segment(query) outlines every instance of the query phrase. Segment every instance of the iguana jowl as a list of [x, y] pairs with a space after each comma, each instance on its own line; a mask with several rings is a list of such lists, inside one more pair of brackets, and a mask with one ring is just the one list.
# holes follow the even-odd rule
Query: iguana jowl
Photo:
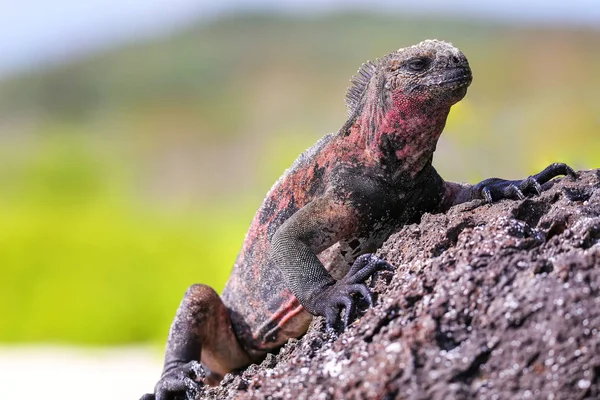
[[292, 337], [298, 337], [305, 332], [313, 316], [325, 316], [328, 326], [348, 325], [354, 315], [358, 296], [371, 303], [371, 294], [364, 281], [377, 271], [390, 268], [387, 263], [371, 254], [396, 230], [406, 224], [418, 221], [424, 212], [443, 212], [453, 205], [482, 197], [489, 202], [505, 198], [522, 198], [527, 194], [539, 194], [542, 184], [558, 175], [575, 175], [572, 169], [564, 164], [553, 164], [538, 174], [523, 180], [511, 181], [493, 178], [474, 185], [445, 182], [432, 166], [432, 157], [451, 106], [463, 98], [472, 79], [471, 71], [465, 55], [450, 44], [435, 40], [427, 40], [416, 45], [396, 51], [380, 59], [362, 66], [347, 93], [349, 119], [337, 133], [325, 136], [299, 157], [270, 190], [254, 218], [221, 299], [208, 285], [194, 285], [187, 291], [173, 322], [168, 339], [163, 373], [152, 394], [145, 395], [143, 399], [171, 399], [196, 389], [199, 382], [216, 383], [225, 373], [257, 361]]

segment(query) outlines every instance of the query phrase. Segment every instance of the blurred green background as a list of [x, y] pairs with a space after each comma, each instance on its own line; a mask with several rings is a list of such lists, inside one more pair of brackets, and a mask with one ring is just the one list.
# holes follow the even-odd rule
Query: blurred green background
[[474, 182], [490, 176], [517, 178], [532, 174], [554, 161], [565, 161], [577, 169], [600, 167], [600, 30], [589, 27], [514, 24], [439, 16], [434, 18], [358, 12], [333, 12], [298, 16], [263, 13], [232, 14], [188, 24], [185, 28], [56, 64], [9, 75], [0, 81], [0, 342], [51, 342], [87, 344], [163, 343], [177, 305], [188, 285], [201, 281], [221, 291], [239, 249], [246, 230], [266, 191], [297, 155], [324, 134], [338, 130], [346, 118], [344, 96], [349, 80], [362, 63], [430, 37], [451, 41], [468, 55], [475, 78], [466, 98], [454, 108], [435, 155], [434, 165], [445, 179]]

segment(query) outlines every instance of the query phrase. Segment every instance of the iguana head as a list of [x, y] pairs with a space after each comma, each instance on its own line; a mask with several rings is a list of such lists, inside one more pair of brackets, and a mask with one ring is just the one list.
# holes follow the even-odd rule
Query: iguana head
[[405, 168], [417, 173], [431, 158], [451, 106], [463, 98], [472, 79], [470, 67], [464, 54], [450, 43], [436, 40], [427, 40], [413, 46], [397, 50], [373, 62], [365, 63], [352, 80], [352, 84], [347, 93], [346, 100], [350, 116], [347, 133], [353, 131], [363, 137], [372, 155], [381, 160], [389, 162], [401, 161]]
[[463, 98], [472, 79], [471, 71], [467, 60], [464, 54], [450, 43], [436, 40], [427, 40], [410, 47], [400, 49], [375, 61], [364, 63], [354, 78], [346, 96], [346, 103], [351, 114], [370, 102], [375, 102], [384, 109], [399, 105], [404, 107], [412, 101], [420, 103], [425, 102], [431, 102], [441, 106], [445, 105], [450, 106]]

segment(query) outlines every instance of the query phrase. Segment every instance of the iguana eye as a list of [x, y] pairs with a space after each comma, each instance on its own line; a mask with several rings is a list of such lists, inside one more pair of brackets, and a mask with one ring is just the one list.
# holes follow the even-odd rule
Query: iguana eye
[[408, 69], [409, 69], [414, 72], [419, 72], [424, 70], [428, 67], [429, 63], [429, 60], [425, 58], [415, 58], [408, 61], [407, 64]]

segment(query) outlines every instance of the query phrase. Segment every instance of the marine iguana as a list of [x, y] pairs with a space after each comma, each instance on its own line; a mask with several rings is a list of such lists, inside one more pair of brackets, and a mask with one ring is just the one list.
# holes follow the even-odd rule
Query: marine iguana
[[522, 180], [487, 179], [475, 185], [445, 182], [432, 166], [433, 153], [451, 107], [464, 97], [472, 80], [471, 70], [464, 54], [447, 42], [427, 40], [362, 65], [345, 95], [350, 117], [337, 133], [327, 135], [301, 155], [271, 188], [255, 216], [221, 297], [207, 285], [192, 285], [186, 293], [173, 321], [168, 338], [163, 373], [152, 394], [143, 395], [142, 400], [167, 400], [193, 396], [203, 383], [217, 384], [225, 373], [259, 361], [293, 337], [298, 337], [305, 333], [313, 316], [324, 316], [329, 327], [344, 328], [353, 320], [360, 300], [372, 305], [372, 296], [365, 282], [378, 271], [392, 267], [372, 254], [395, 231], [404, 225], [418, 221], [424, 213], [444, 212], [453, 205], [476, 199], [484, 199], [488, 202], [540, 193], [542, 184], [559, 175], [577, 176], [568, 165], [555, 163], [537, 174]]

